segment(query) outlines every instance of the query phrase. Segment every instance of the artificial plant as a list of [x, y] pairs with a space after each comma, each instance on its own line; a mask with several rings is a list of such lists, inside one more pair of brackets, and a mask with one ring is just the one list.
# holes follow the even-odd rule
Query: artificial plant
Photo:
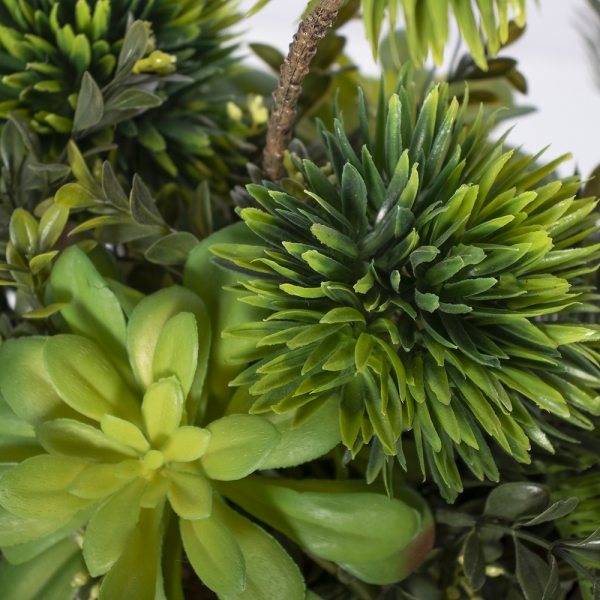
[[[475, 600], [594, 600], [600, 592], [598, 540], [600, 342], [595, 274], [600, 258], [594, 184], [555, 173], [565, 156], [546, 163], [542, 154], [526, 156], [492, 131], [503, 116], [493, 111], [504, 104], [516, 115], [511, 88], [525, 94], [527, 85], [514, 60], [495, 54], [524, 32], [523, 1], [311, 1], [287, 57], [262, 43], [253, 48], [280, 77], [241, 67], [227, 30], [239, 17], [229, 0], [136, 3], [99, 1], [0, 4], [1, 133], [0, 147], [0, 270], [0, 596], [2, 600], [209, 600]], [[394, 31], [381, 45], [382, 81], [362, 75], [344, 54], [343, 24], [361, 14], [376, 51], [386, 10], [393, 25], [403, 13], [406, 32]], [[472, 53], [453, 60], [446, 74], [424, 65], [428, 52], [441, 61], [451, 7]], [[272, 104], [262, 98], [275, 88]]]
[[89, 4], [84, 0], [64, 2], [4, 3], [0, 6], [0, 53], [2, 57], [0, 92], [0, 118], [6, 119], [10, 113], [19, 114], [38, 133], [47, 153], [54, 158], [60, 157], [69, 136], [84, 137], [93, 145], [119, 144], [121, 151], [116, 157], [122, 168], [153, 172], [145, 166], [150, 162], [174, 177], [179, 172], [195, 181], [208, 178], [211, 170], [223, 173], [224, 166], [212, 158], [211, 144], [216, 140], [225, 151], [233, 151], [233, 145], [227, 142], [225, 129], [236, 126], [218, 104], [218, 95], [210, 89], [210, 80], [218, 73], [225, 73], [236, 65], [230, 54], [235, 46], [227, 43], [225, 29], [238, 19], [229, 0], [214, 0], [198, 5], [166, 1], [134, 3], [121, 3], [102, 0]]

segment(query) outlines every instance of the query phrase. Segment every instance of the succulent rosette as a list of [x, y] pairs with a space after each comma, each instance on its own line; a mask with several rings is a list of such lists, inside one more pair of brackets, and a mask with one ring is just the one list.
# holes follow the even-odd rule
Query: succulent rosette
[[447, 85], [433, 86], [421, 107], [415, 104], [406, 68], [396, 94], [379, 100], [375, 136], [369, 129], [364, 102], [361, 109], [360, 143], [351, 143], [339, 114], [332, 134], [322, 126], [322, 139], [328, 162], [323, 168], [294, 155], [287, 161], [291, 179], [247, 187], [257, 205], [239, 212], [249, 228], [264, 241], [261, 245], [216, 244], [212, 248], [218, 262], [248, 274], [234, 289], [247, 294], [242, 301], [269, 311], [265, 319], [228, 328], [224, 336], [253, 343], [246, 357], [250, 365], [231, 385], [247, 386], [256, 399], [250, 410], [254, 414], [297, 410], [301, 420], [317, 412], [334, 395], [338, 395], [342, 440], [354, 455], [372, 439], [369, 479], [374, 479], [394, 454], [405, 467], [403, 441], [411, 431], [423, 472], [426, 461], [445, 498], [452, 501], [463, 488], [454, 456], [459, 455], [477, 478], [499, 479], [489, 444], [490, 438], [521, 463], [529, 463], [531, 441], [552, 453], [551, 435], [558, 434], [543, 412], [587, 430], [593, 427], [585, 414], [600, 415], [598, 353], [584, 342], [598, 340], [599, 328], [577, 321], [578, 313], [593, 310], [594, 288], [587, 285], [585, 275], [598, 269], [600, 246], [586, 240], [597, 228], [596, 199], [578, 197], [579, 177], [559, 179], [552, 173], [561, 159], [540, 167], [537, 158], [502, 149], [505, 136], [494, 142], [488, 136], [493, 121], [464, 124], [467, 102], [449, 98]]
[[[202, 582], [221, 598], [305, 600], [305, 584], [298, 568], [276, 540], [224, 503], [227, 497], [321, 557], [342, 563], [368, 581], [387, 583], [404, 577], [422, 560], [433, 542], [433, 520], [422, 498], [408, 490], [399, 490], [395, 498], [344, 482], [297, 482], [249, 475], [254, 471], [298, 464], [328, 451], [340, 441], [339, 427], [318, 427], [314, 422], [293, 430], [289, 422], [247, 414], [242, 389], [234, 398], [225, 416], [205, 420], [207, 397], [204, 391], [211, 344], [211, 318], [200, 296], [175, 285], [142, 299], [122, 285], [102, 278], [84, 252], [74, 246], [62, 253], [52, 272], [49, 294], [63, 309], [51, 318], [59, 333], [49, 337], [22, 337], [0, 345], [0, 408], [4, 417], [0, 434], [0, 544], [8, 559], [18, 564], [33, 560], [74, 532], [79, 531], [86, 568], [94, 579], [101, 576], [100, 599], [148, 599], [181, 597], [181, 556], [183, 551]], [[354, 554], [343, 549], [360, 539]], [[236, 484], [248, 480], [246, 492]]]

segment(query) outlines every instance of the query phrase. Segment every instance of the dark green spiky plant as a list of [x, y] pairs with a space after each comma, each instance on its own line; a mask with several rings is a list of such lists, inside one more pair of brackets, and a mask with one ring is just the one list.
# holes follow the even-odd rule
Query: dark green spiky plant
[[[147, 165], [157, 163], [172, 177], [180, 171], [196, 179], [207, 178], [211, 169], [219, 166], [218, 161], [211, 163], [211, 139], [232, 150], [220, 125], [231, 127], [227, 114], [207, 85], [215, 76], [230, 71], [235, 63], [231, 56], [233, 46], [224, 44], [229, 39], [223, 30], [237, 20], [231, 0], [211, 0], [199, 4], [181, 1], [136, 2], [69, 0], [58, 3], [42, 0], [23, 2], [8, 0], [0, 5], [0, 119], [6, 119], [11, 111], [28, 119], [31, 128], [40, 134], [48, 152], [55, 157], [61, 155], [69, 136], [92, 136], [96, 146], [117, 142], [121, 150], [118, 159], [128, 169], [151, 172]], [[144, 23], [131, 41], [127, 56], [121, 55], [125, 34], [137, 18]], [[116, 137], [110, 128], [117, 124]], [[78, 106], [80, 96], [86, 100]]]
[[493, 120], [463, 127], [466, 104], [449, 98], [446, 85], [433, 88], [419, 109], [412, 103], [410, 87], [402, 84], [386, 103], [381, 95], [375, 135], [369, 133], [362, 107], [361, 148], [356, 153], [338, 118], [334, 132], [321, 132], [329, 162], [323, 170], [306, 159], [291, 176], [305, 184], [306, 194], [296, 198], [270, 182], [247, 187], [259, 206], [240, 211], [248, 226], [265, 241], [264, 247], [220, 245], [211, 248], [217, 256], [257, 276], [242, 286], [251, 293], [244, 301], [273, 311], [267, 319], [226, 330], [225, 336], [255, 340], [259, 358], [231, 384], [247, 385], [256, 399], [251, 412], [298, 410], [298, 422], [315, 412], [333, 394], [340, 394], [340, 418], [343, 442], [354, 454], [373, 438], [368, 480], [391, 467], [393, 454], [404, 467], [403, 442], [411, 431], [423, 471], [425, 459], [445, 498], [452, 501], [463, 488], [454, 455], [459, 455], [478, 478], [499, 479], [488, 442], [491, 438], [518, 461], [528, 463], [531, 441], [552, 453], [547, 413], [586, 429], [593, 426], [583, 413], [600, 414], [598, 354], [581, 342], [598, 339], [598, 329], [576, 322], [577, 313], [590, 309], [593, 290], [583, 285], [581, 276], [598, 268], [600, 246], [586, 244], [586, 236], [597, 230], [594, 198], [575, 199], [580, 178], [557, 179], [551, 174], [562, 159], [538, 168], [535, 156], [522, 156], [487, 138]]

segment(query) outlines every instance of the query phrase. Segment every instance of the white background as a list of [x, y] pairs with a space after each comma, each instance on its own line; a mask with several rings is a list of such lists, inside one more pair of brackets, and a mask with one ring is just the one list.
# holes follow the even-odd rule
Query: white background
[[[600, 162], [600, 91], [594, 82], [592, 63], [585, 48], [584, 32], [594, 33], [593, 25], [600, 21], [593, 17], [585, 0], [539, 0], [539, 6], [532, 0], [528, 0], [528, 22], [526, 34], [504, 53], [518, 60], [520, 70], [528, 81], [529, 93], [518, 98], [520, 104], [536, 106], [537, 112], [518, 119], [509, 139], [512, 146], [522, 145], [526, 151], [533, 153], [551, 143], [545, 156], [548, 160], [570, 151], [575, 159], [563, 164], [560, 174], [569, 175], [576, 168], [586, 177]], [[243, 21], [237, 30], [245, 31], [243, 40], [270, 44], [285, 53], [297, 27], [299, 14], [306, 5], [305, 0], [272, 0], [270, 5], [257, 15]], [[370, 48], [365, 39], [362, 23], [356, 21], [345, 26], [343, 31], [348, 39], [347, 52], [355, 63], [366, 73], [376, 75], [379, 69], [372, 57]], [[241, 0], [241, 10], [246, 11], [253, 5], [255, 0]], [[257, 66], [263, 64], [248, 53], [248, 61]], [[445, 49], [447, 57], [452, 53], [452, 44]], [[514, 123], [505, 122], [500, 126], [503, 130]], [[600, 63], [595, 67], [600, 74]]]

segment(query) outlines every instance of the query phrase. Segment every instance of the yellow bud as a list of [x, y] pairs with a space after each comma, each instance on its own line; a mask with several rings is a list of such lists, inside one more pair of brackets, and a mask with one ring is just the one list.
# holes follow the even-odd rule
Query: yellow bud
[[503, 568], [492, 565], [487, 565], [485, 569], [485, 572], [487, 576], [492, 577], [497, 577], [502, 575], [505, 574], [505, 570]]
[[267, 122], [269, 117], [268, 109], [263, 105], [264, 98], [259, 95], [254, 95], [256, 96], [251, 96], [248, 105], [249, 109], [252, 119], [254, 125], [261, 125]]
[[242, 109], [233, 102], [229, 101], [226, 106], [228, 115], [231, 119], [237, 122], [241, 122], [243, 115]]
[[73, 587], [79, 587], [84, 585], [88, 582], [90, 577], [88, 572], [84, 571], [79, 571], [81, 572], [76, 573], [72, 580], [70, 585]]

